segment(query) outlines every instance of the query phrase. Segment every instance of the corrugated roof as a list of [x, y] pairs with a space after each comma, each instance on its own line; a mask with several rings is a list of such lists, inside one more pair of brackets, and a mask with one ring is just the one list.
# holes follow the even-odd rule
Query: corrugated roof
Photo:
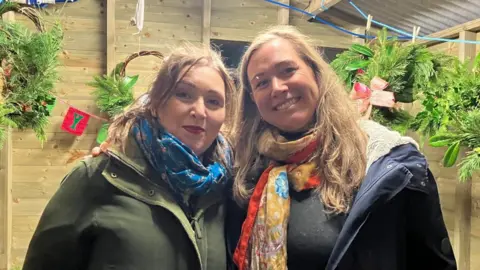
[[[414, 26], [420, 26], [420, 35], [427, 35], [476, 19], [480, 18], [480, 0], [403, 0], [399, 1], [391, 0], [353, 0], [353, 3], [361, 9], [366, 14], [372, 15], [373, 19], [410, 33], [412, 32]], [[353, 21], [358, 22], [358, 18], [364, 18], [350, 5], [348, 0], [344, 0], [323, 13], [328, 16], [334, 16], [346, 21]]]

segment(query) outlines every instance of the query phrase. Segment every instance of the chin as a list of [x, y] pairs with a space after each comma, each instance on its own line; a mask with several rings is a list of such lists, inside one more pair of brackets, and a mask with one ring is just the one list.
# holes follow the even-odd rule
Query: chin
[[290, 125], [279, 125], [276, 127], [285, 132], [297, 132], [305, 130], [305, 129], [311, 121], [311, 117], [306, 118], [304, 115], [300, 116], [292, 115], [289, 117], [279, 117], [276, 119], [282, 119], [284, 120], [280, 123], [294, 123]]

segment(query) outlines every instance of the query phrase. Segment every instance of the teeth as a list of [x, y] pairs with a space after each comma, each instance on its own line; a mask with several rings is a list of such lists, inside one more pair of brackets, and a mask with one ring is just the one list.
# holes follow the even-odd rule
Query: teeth
[[281, 105], [276, 106], [276, 110], [282, 110], [286, 109], [297, 102], [298, 100], [297, 98], [293, 98], [288, 100], [284, 103], [280, 104]]

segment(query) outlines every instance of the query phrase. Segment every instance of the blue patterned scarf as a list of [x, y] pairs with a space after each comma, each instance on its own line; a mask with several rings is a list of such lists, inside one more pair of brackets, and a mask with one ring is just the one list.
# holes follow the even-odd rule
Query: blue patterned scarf
[[[166, 174], [164, 179], [173, 191], [175, 197], [183, 207], [188, 205], [187, 200], [190, 195], [204, 195], [212, 190], [223, 186], [227, 174], [227, 170], [224, 166], [217, 162], [204, 166], [201, 161], [191, 149], [171, 134], [167, 132], [161, 127], [154, 129], [146, 119], [138, 118], [137, 122], [132, 126], [132, 131], [136, 141], [151, 166], [161, 175]], [[228, 166], [231, 166], [231, 150], [223, 137], [219, 135], [216, 142], [225, 148], [224, 157]]]

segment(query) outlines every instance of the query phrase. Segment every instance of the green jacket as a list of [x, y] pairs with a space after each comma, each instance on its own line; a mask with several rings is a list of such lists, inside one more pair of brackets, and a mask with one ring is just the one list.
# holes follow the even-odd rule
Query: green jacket
[[108, 155], [103, 155], [80, 162], [63, 180], [59, 189], [49, 202], [42, 216], [29, 246], [23, 270], [99, 270], [103, 269], [130, 270], [211, 270], [226, 269], [226, 254], [224, 236], [224, 193], [220, 191], [198, 199], [194, 213], [189, 218], [180, 208], [160, 178], [146, 163], [135, 144], [130, 143], [124, 155], [114, 150]]

